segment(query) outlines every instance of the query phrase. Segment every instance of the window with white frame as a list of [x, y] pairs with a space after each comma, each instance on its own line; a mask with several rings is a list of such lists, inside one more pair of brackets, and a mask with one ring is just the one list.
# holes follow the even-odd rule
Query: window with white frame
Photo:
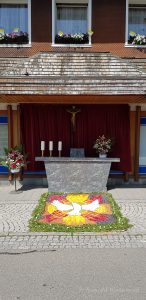
[[0, 156], [4, 156], [5, 155], [4, 150], [4, 148], [8, 148], [8, 117], [6, 116], [0, 116]]
[[146, 45], [146, 0], [139, 0], [141, 1], [135, 0], [127, 0], [127, 8], [128, 12], [127, 17], [127, 40], [129, 44], [136, 45]]
[[78, 0], [74, 1], [70, 0], [66, 1], [67, 0], [52, 0], [53, 14], [53, 41], [57, 44], [89, 44], [90, 40], [91, 24], [91, 0], [84, 0], [80, 1]]
[[140, 132], [140, 148], [139, 161], [139, 165], [140, 173], [146, 173], [146, 117], [141, 117]]
[[30, 4], [31, 0], [0, 0], [0, 44], [25, 44], [29, 43], [30, 39]]

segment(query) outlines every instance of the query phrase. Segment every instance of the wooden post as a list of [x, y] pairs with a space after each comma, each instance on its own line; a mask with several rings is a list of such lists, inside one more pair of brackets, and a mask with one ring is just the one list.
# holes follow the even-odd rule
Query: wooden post
[[20, 131], [20, 105], [18, 105], [17, 108], [17, 144], [20, 145], [21, 144]]
[[[8, 116], [8, 147], [9, 149], [13, 147], [13, 121], [12, 117], [13, 119], [12, 112], [12, 106], [10, 105], [7, 106]], [[13, 177], [11, 173], [9, 173], [8, 177], [9, 181], [12, 181]]]
[[140, 106], [136, 106], [135, 125], [135, 152], [134, 169], [134, 180], [137, 181], [139, 180], [139, 157], [140, 141], [140, 120], [141, 112], [141, 108]]
[[[20, 127], [20, 105], [17, 105], [17, 144], [20, 145], [21, 143]], [[18, 180], [21, 181], [23, 180], [23, 168], [21, 168], [20, 173], [18, 175]]]
[[12, 116], [13, 118], [12, 113], [12, 106], [10, 105], [7, 106], [8, 114], [8, 148], [14, 147], [13, 146], [13, 121]]
[[129, 174], [130, 173], [126, 172], [124, 174], [124, 181], [127, 182], [129, 181]]

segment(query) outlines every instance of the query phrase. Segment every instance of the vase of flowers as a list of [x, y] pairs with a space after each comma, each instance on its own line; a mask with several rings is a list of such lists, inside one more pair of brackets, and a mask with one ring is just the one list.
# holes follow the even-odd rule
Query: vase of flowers
[[93, 147], [99, 155], [100, 158], [104, 158], [107, 157], [107, 153], [110, 152], [110, 151], [112, 147], [112, 139], [110, 138], [108, 138], [103, 135], [101, 136], [100, 136], [97, 138]]
[[9, 171], [14, 174], [17, 173], [19, 173], [21, 168], [25, 166], [28, 162], [26, 160], [27, 155], [23, 155], [22, 152], [22, 147], [21, 145], [11, 149], [10, 150], [5, 148], [5, 153], [6, 155], [5, 160], [1, 160], [1, 165], [8, 167]]
[[99, 153], [99, 158], [106, 158], [107, 157], [107, 153]]

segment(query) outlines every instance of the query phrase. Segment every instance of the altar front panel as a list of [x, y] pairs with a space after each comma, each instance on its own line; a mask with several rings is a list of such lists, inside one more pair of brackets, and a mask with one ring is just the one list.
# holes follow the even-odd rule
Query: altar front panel
[[112, 159], [106, 158], [107, 159], [92, 158], [52, 158], [48, 158], [36, 157], [36, 161], [44, 161], [48, 183], [48, 188], [49, 192], [63, 192], [70, 193], [75, 192], [73, 193], [83, 192], [87, 193], [96, 192], [104, 192], [108, 189], [106, 187], [110, 169], [111, 165], [111, 162], [118, 162], [121, 160], [113, 158]]

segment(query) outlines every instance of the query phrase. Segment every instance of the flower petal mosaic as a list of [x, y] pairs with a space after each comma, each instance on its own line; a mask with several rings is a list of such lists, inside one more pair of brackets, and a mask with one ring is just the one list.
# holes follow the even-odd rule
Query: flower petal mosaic
[[111, 224], [115, 222], [115, 218], [113, 214], [112, 208], [107, 196], [106, 195], [96, 194], [84, 194], [77, 193], [79, 194], [52, 194], [48, 195], [45, 205], [44, 210], [38, 221], [40, 223], [56, 224], [60, 224], [68, 226], [82, 226], [88, 224], [96, 225], [97, 224]]
[[120, 208], [115, 201], [110, 193], [102, 193], [98, 192], [86, 194], [78, 192], [80, 193], [46, 193], [42, 194], [38, 203], [38, 204], [32, 213], [32, 217], [29, 221], [29, 227], [30, 231], [35, 232], [67, 232], [72, 234], [75, 232], [103, 232], [115, 230], [126, 230], [133, 225], [129, 224], [129, 220], [122, 215]]

